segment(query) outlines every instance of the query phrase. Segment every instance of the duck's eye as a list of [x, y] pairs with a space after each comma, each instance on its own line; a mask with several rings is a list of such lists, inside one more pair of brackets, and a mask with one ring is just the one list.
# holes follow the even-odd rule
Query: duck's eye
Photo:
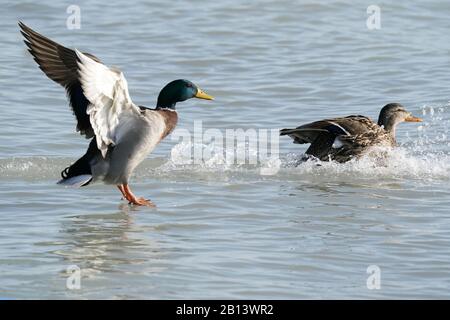
[[191, 83], [187, 83], [186, 85], [189, 89], [190, 87], [191, 89], [192, 85]]

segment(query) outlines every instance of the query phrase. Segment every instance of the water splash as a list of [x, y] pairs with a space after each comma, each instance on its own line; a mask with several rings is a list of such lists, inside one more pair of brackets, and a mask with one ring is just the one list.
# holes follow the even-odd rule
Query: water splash
[[0, 159], [0, 178], [7, 178], [38, 179], [49, 178], [53, 176], [59, 177], [59, 173], [63, 167], [62, 160], [53, 158], [43, 157], [15, 157], [11, 158], [6, 158]]
[[[239, 172], [255, 174], [260, 168], [281, 168], [277, 174], [286, 178], [290, 177], [297, 179], [303, 175], [341, 179], [355, 178], [360, 179], [418, 179], [425, 180], [442, 179], [446, 180], [450, 178], [450, 136], [448, 132], [450, 127], [450, 103], [441, 106], [425, 105], [421, 108], [425, 121], [419, 126], [409, 131], [399, 138], [401, 145], [393, 150], [385, 148], [377, 148], [367, 156], [342, 164], [334, 162], [325, 162], [314, 160], [301, 162], [302, 154], [293, 153], [259, 160], [257, 165], [243, 164], [237, 164], [227, 160], [234, 158], [227, 155], [236, 153], [235, 149], [225, 150], [217, 148], [213, 145], [204, 145], [196, 146], [190, 143], [179, 143], [171, 150], [171, 158], [158, 170], [167, 171], [174, 171], [178, 170], [196, 172]], [[210, 157], [205, 157], [201, 163], [192, 161], [192, 151], [195, 147], [205, 150], [212, 150]], [[250, 155], [258, 154], [256, 149], [251, 149], [247, 147], [246, 152]]]
[[[308, 161], [300, 163], [301, 153], [291, 153], [259, 159], [257, 149], [252, 149], [247, 144], [246, 149], [238, 152], [246, 152], [247, 156], [258, 159], [256, 164], [236, 163], [231, 155], [237, 152], [234, 148], [230, 149], [224, 149], [211, 144], [197, 146], [190, 143], [181, 142], [173, 147], [169, 157], [151, 158], [144, 161], [135, 172], [135, 177], [142, 179], [182, 175], [193, 179], [207, 175], [214, 177], [231, 176], [242, 179], [260, 177], [262, 168], [273, 169], [273, 179], [300, 179], [304, 177], [310, 177], [339, 180], [358, 179], [367, 179], [371, 180], [390, 179], [448, 180], [450, 176], [450, 103], [441, 106], [425, 105], [421, 108], [425, 121], [419, 126], [409, 130], [398, 138], [401, 143], [400, 147], [393, 150], [383, 149], [384, 157], [378, 157], [368, 156], [342, 164], [332, 162]], [[58, 180], [60, 171], [77, 159], [46, 157], [15, 157], [0, 159], [0, 177], [10, 179], [40, 180], [45, 179]], [[199, 163], [192, 158], [194, 147], [203, 150], [203, 160]]]

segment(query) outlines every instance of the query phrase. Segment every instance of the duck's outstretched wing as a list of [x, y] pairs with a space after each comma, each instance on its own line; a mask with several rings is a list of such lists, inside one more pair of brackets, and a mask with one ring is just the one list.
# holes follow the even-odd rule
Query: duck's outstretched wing
[[[89, 102], [83, 92], [78, 76], [78, 72], [77, 57], [75, 51], [67, 48], [51, 40], [36, 32], [21, 22], [19, 22], [21, 32], [25, 39], [24, 41], [27, 46], [29, 51], [43, 72], [52, 80], [63, 86], [66, 90], [70, 104], [77, 121], [77, 130], [88, 139], [95, 135], [89, 120], [89, 116], [86, 112]], [[95, 56], [85, 53], [93, 59], [100, 62]]]
[[104, 158], [109, 145], [115, 143], [116, 130], [119, 122], [119, 116], [125, 111], [138, 113], [139, 109], [133, 103], [129, 95], [127, 83], [122, 73], [118, 69], [109, 68], [102, 64], [98, 58], [90, 54], [69, 49], [39, 34], [19, 21], [22, 34], [25, 38], [25, 42], [39, 67], [49, 78], [65, 87], [73, 111], [77, 119], [77, 131], [89, 138], [96, 136], [97, 145]]
[[109, 68], [84, 54], [76, 50], [76, 54], [78, 58], [79, 78], [84, 94], [90, 103], [86, 111], [90, 118], [90, 122], [96, 136], [97, 146], [102, 153], [103, 157], [105, 157], [109, 145], [114, 145], [116, 142], [117, 130], [121, 116], [125, 114], [140, 114], [140, 110], [132, 101], [129, 94], [127, 82], [123, 74], [120, 70], [113, 68]]

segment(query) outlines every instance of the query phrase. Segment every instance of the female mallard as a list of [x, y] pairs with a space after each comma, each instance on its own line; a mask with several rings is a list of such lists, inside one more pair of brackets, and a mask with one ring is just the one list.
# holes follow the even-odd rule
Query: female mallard
[[184, 80], [175, 80], [166, 85], [160, 92], [155, 110], [135, 105], [130, 98], [126, 79], [121, 71], [115, 68], [109, 68], [93, 55], [69, 49], [41, 35], [19, 21], [20, 28], [30, 52], [41, 69], [49, 78], [65, 87], [73, 111], [77, 120], [77, 131], [88, 138], [92, 138], [86, 154], [62, 172], [62, 179], [57, 183], [70, 186], [85, 186], [94, 181], [102, 181], [108, 184], [116, 184], [125, 199], [131, 204], [152, 206], [151, 201], [136, 196], [131, 192], [128, 182], [133, 171], [155, 147], [163, 139], [173, 130], [177, 122], [176, 103], [195, 97], [210, 100], [214, 99], [190, 81]]
[[396, 146], [395, 134], [396, 126], [401, 122], [421, 122], [421, 119], [413, 116], [400, 104], [395, 103], [390, 103], [383, 107], [379, 116], [378, 123], [374, 122], [366, 116], [355, 115], [339, 118], [323, 120], [306, 124], [293, 129], [282, 129], [279, 135], [288, 135], [298, 144], [311, 143], [310, 147], [307, 149], [306, 154], [324, 161], [328, 161], [333, 160], [342, 163], [361, 156], [373, 146], [383, 146], [392, 147]]

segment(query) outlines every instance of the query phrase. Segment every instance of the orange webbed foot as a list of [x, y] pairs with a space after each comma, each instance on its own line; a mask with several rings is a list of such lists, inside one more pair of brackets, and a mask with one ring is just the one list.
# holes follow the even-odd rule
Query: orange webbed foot
[[139, 205], [141, 206], [156, 207], [156, 206], [151, 200], [143, 198], [144, 197], [140, 197], [133, 200], [135, 200], [134, 202], [130, 202], [130, 204]]
[[118, 187], [125, 199], [131, 204], [135, 205], [152, 207], [156, 207], [156, 206], [151, 200], [143, 198], [144, 197], [136, 197], [131, 191], [131, 190], [127, 184], [122, 184], [124, 185], [118, 185]]

